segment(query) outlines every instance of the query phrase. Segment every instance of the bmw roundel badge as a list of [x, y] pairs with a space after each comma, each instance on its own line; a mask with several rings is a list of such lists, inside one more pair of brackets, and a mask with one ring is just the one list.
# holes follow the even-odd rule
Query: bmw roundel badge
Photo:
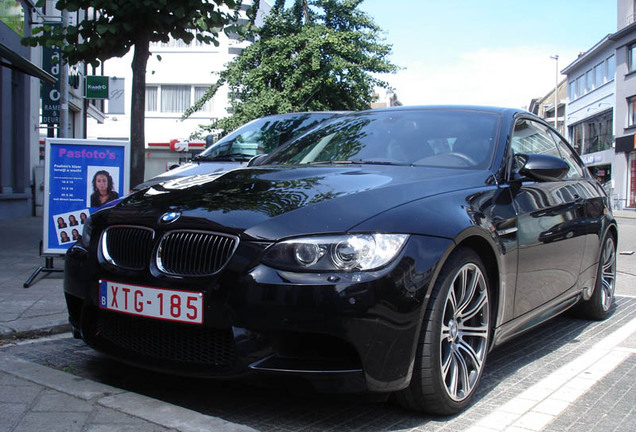
[[181, 212], [175, 211], [171, 211], [173, 212], [168, 212], [163, 214], [160, 219], [160, 222], [165, 223], [171, 223], [175, 221], [181, 216]]

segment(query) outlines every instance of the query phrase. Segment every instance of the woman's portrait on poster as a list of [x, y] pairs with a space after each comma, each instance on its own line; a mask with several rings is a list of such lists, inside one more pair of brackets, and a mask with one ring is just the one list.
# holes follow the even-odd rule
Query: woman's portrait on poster
[[100, 170], [95, 173], [92, 182], [93, 192], [90, 198], [90, 207], [98, 207], [119, 197], [118, 193], [113, 190], [113, 180], [109, 172], [105, 170]]
[[72, 226], [77, 226], [79, 224], [75, 216], [74, 215], [70, 215], [69, 218], [69, 225]]
[[84, 224], [87, 218], [87, 217], [86, 213], [82, 212], [80, 215], [80, 220], [81, 224]]
[[60, 235], [61, 237], [61, 243], [65, 243], [70, 241], [70, 239], [68, 235], [65, 231], [62, 231]]
[[57, 220], [58, 228], [65, 228], [68, 226], [62, 217], [58, 217]]

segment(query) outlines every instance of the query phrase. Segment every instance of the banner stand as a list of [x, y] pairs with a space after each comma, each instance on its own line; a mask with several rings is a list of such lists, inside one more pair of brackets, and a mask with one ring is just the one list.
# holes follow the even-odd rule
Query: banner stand
[[[33, 282], [40, 272], [46, 273], [61, 272], [65, 271], [63, 269], [55, 268], [53, 262], [54, 256], [45, 256], [45, 262], [44, 266], [41, 266], [35, 270], [23, 285], [23, 288], [29, 288], [33, 283]], [[40, 241], [40, 256], [42, 251], [42, 241]]]

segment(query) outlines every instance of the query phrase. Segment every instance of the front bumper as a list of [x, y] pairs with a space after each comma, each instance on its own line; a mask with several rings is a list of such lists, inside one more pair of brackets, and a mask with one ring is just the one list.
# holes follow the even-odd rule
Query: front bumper
[[[96, 349], [124, 362], [145, 368], [182, 375], [222, 378], [238, 377], [257, 373], [295, 375], [308, 379], [318, 391], [343, 392], [367, 391], [388, 392], [405, 388], [410, 381], [417, 342], [428, 292], [439, 256], [450, 245], [443, 239], [426, 239], [426, 250], [439, 252], [422, 255], [422, 239], [413, 236], [397, 261], [381, 271], [366, 273], [330, 274], [303, 274], [284, 272], [261, 265], [245, 268], [239, 262], [231, 262], [221, 275], [213, 278], [185, 279], [158, 278], [149, 273], [121, 274], [98, 264], [90, 253], [72, 248], [67, 255], [64, 286], [70, 321], [76, 334]], [[202, 325], [167, 322], [105, 310], [98, 307], [98, 282], [103, 279], [160, 288], [181, 289], [202, 292], [204, 297], [204, 321]]]

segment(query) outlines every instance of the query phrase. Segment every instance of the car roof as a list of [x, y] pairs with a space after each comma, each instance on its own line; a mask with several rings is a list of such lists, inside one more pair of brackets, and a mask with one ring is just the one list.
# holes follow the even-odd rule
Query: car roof
[[495, 106], [479, 105], [454, 105], [450, 104], [448, 105], [421, 105], [399, 106], [379, 108], [376, 108], [363, 111], [358, 111], [358, 113], [365, 112], [363, 113], [394, 111], [396, 112], [414, 110], [468, 110], [488, 112], [503, 114], [510, 114], [523, 113], [532, 114], [522, 109]]
[[351, 113], [351, 111], [305, 111], [301, 112], [294, 112], [278, 114], [274, 114], [265, 116], [255, 119], [255, 120], [262, 119], [282, 119], [290, 117], [302, 116], [319, 117], [328, 116], [332, 116]]

